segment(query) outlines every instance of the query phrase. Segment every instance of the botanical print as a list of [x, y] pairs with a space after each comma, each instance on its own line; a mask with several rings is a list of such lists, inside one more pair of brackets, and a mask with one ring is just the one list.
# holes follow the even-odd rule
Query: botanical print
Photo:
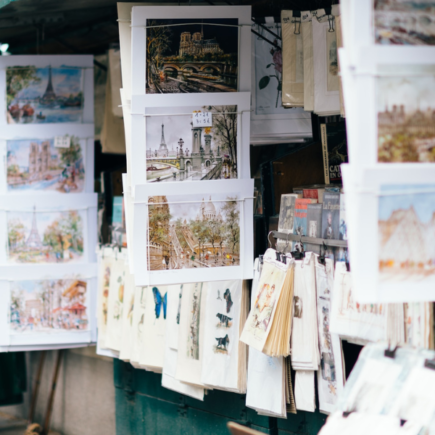
[[199, 360], [200, 355], [199, 340], [200, 327], [201, 313], [201, 302], [203, 283], [195, 283], [192, 293], [191, 305], [191, 309], [189, 315], [189, 330], [187, 348], [188, 353], [187, 354], [188, 357], [195, 360]]
[[83, 191], [85, 175], [85, 169], [82, 151], [79, 138], [72, 136], [69, 148], [54, 147], [54, 139], [41, 140], [37, 139], [7, 140], [7, 183], [9, 191], [36, 190], [55, 190], [64, 193]]
[[238, 19], [190, 19], [156, 20], [147, 20], [147, 26], [157, 26], [147, 28], [147, 73], [146, 93], [187, 93], [210, 92], [237, 92], [238, 64]]
[[6, 68], [7, 116], [8, 124], [25, 123], [46, 123], [81, 122], [83, 106], [83, 75], [82, 68], [66, 67], [50, 67], [40, 68], [33, 66], [14, 66]]
[[[237, 178], [237, 106], [216, 106], [168, 107], [168, 116], [150, 116], [146, 118], [146, 145], [147, 181], [154, 182], [192, 181], [203, 180]], [[193, 112], [212, 112], [212, 127], [196, 127], [192, 125]], [[158, 108], [146, 112], [153, 114], [153, 110], [159, 113], [165, 112], [165, 108]], [[171, 116], [170, 113], [186, 113], [188, 116]]]
[[104, 270], [103, 283], [102, 304], [103, 325], [107, 325], [108, 305], [109, 299], [110, 277], [111, 273], [111, 269], [110, 265], [107, 265]]
[[375, 0], [374, 5], [375, 42], [379, 44], [406, 45], [435, 45], [435, 11], [432, 0]]
[[123, 307], [124, 302], [125, 280], [125, 271], [123, 270], [118, 276], [116, 280], [115, 287], [117, 291], [113, 300], [113, 304], [111, 312], [113, 317], [116, 321], [120, 321], [122, 318]]
[[[281, 41], [276, 38], [273, 41], [276, 46], [272, 46], [259, 37], [255, 37], [255, 53], [256, 93], [256, 114], [273, 114], [282, 112], [283, 109], [278, 104], [281, 99], [282, 89], [282, 58]], [[277, 23], [273, 25], [266, 25], [266, 27], [281, 37], [281, 25]], [[258, 26], [256, 30], [259, 34], [264, 33], [262, 28]]]
[[61, 280], [19, 281], [11, 281], [10, 320], [11, 333], [44, 333], [88, 330], [87, 281], [76, 279], [59, 279]]
[[61, 263], [79, 261], [83, 257], [84, 245], [82, 211], [68, 211], [40, 212], [34, 205], [33, 212], [7, 212], [8, 240], [8, 254], [10, 262], [27, 263]]
[[423, 71], [416, 68], [415, 75], [411, 74], [397, 77], [391, 76], [377, 78], [377, 102], [378, 124], [378, 162], [435, 162], [435, 75], [432, 70], [430, 75], [426, 74], [422, 75]]
[[148, 270], [163, 270], [236, 266], [240, 264], [240, 208], [236, 197], [230, 197], [223, 194], [214, 194], [207, 199], [200, 195], [178, 196], [159, 196], [149, 197], [149, 225]]
[[379, 272], [381, 280], [398, 282], [408, 280], [413, 282], [417, 280], [421, 283], [435, 279], [435, 250], [433, 240], [435, 232], [435, 185], [383, 185], [381, 189], [381, 195], [379, 199], [378, 222], [379, 240]]
[[339, 91], [339, 88], [338, 63], [337, 45], [336, 38], [336, 31], [332, 32], [326, 31], [327, 57], [327, 91], [330, 92], [335, 91]]

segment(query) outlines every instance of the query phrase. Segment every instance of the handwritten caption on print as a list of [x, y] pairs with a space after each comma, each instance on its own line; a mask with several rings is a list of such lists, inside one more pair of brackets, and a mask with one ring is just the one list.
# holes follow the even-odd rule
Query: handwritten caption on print
[[69, 136], [55, 136], [54, 145], [55, 147], [60, 148], [69, 148], [71, 144], [71, 137]]
[[194, 112], [193, 115], [193, 127], [212, 127], [212, 112]]

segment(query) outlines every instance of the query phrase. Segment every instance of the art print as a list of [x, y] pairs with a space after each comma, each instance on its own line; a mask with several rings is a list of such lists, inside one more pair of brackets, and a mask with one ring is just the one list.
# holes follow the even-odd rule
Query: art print
[[338, 72], [339, 72], [336, 34], [335, 30], [334, 32], [326, 31], [327, 57], [327, 69], [326, 67], [327, 75], [327, 92], [335, 91], [339, 91], [340, 84]]
[[70, 146], [66, 148], [55, 147], [54, 138], [44, 139], [19, 139], [6, 141], [7, 157], [7, 188], [9, 192], [37, 190], [55, 191], [65, 193], [78, 193], [84, 191], [85, 173], [84, 151], [78, 137], [70, 136]]
[[377, 116], [378, 138], [378, 150], [377, 161], [385, 163], [412, 162], [435, 162], [435, 129], [434, 125], [435, 109], [435, 76], [432, 69], [429, 73], [418, 67], [413, 73], [405, 76], [382, 76], [377, 78]]
[[147, 20], [146, 79], [146, 93], [188, 93], [211, 92], [237, 92], [239, 62], [238, 53], [239, 36], [238, 29], [238, 19], [189, 19], [157, 19]]
[[84, 331], [89, 329], [89, 316], [87, 300], [87, 281], [79, 279], [45, 279], [41, 280], [19, 280], [11, 282], [10, 317], [10, 330], [12, 334], [57, 333], [61, 332]]
[[375, 40], [377, 44], [388, 45], [435, 45], [435, 13], [432, 2], [427, 0], [420, 1], [416, 0], [403, 1], [399, 0], [376, 0], [374, 3], [374, 16]]
[[79, 210], [61, 211], [48, 212], [44, 210], [39, 211], [35, 204], [32, 211], [13, 211], [7, 212], [8, 248], [8, 261], [14, 263], [61, 263], [82, 261], [84, 252], [84, 237], [83, 233], [84, 219], [84, 212]]
[[190, 195], [189, 200], [185, 202], [185, 197], [168, 195], [149, 197], [148, 208], [149, 231], [148, 258], [148, 270], [168, 270], [240, 266], [240, 206], [237, 196], [231, 196], [224, 194], [214, 194], [209, 196], [195, 195]]
[[[148, 109], [146, 113], [152, 115], [146, 117], [146, 182], [160, 182], [191, 181], [221, 179], [230, 179], [238, 177], [238, 121], [238, 105], [221, 105], [177, 107], [172, 106], [168, 108], [158, 108]], [[195, 112], [212, 112], [212, 127], [201, 127], [193, 126], [192, 121]], [[152, 116], [153, 112], [159, 114], [168, 112], [168, 116]], [[185, 116], [172, 116], [172, 114], [185, 113]]]
[[81, 122], [84, 102], [83, 95], [83, 71], [81, 67], [53, 67], [49, 65], [45, 67], [39, 67], [32, 65], [24, 66], [14, 65], [6, 68], [7, 121], [8, 124], [62, 123], [74, 123]]
[[385, 185], [380, 186], [382, 194], [379, 198], [378, 213], [379, 249], [379, 281], [393, 283], [406, 282], [411, 283], [417, 280], [421, 284], [427, 282], [433, 282], [435, 278], [435, 251], [433, 247], [431, 235], [435, 233], [435, 185]]
[[187, 338], [187, 344], [186, 348], [187, 352], [187, 357], [194, 360], [200, 360], [200, 333], [201, 311], [201, 305], [202, 291], [203, 283], [193, 283], [193, 288], [191, 296], [191, 305], [189, 313], [189, 332]]

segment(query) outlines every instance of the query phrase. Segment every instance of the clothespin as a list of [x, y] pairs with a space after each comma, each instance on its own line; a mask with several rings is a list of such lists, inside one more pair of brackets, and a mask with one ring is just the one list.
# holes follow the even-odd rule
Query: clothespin
[[356, 411], [352, 410], [349, 410], [351, 411], [343, 411], [342, 416], [344, 417], [342, 418], [346, 418], [352, 413]]
[[386, 348], [385, 352], [384, 350], [384, 355], [385, 357], [394, 359], [396, 355], [397, 350], [399, 347], [397, 344], [394, 348], [394, 349], [391, 348], [389, 343], [387, 350]]
[[326, 245], [324, 241], [323, 242], [323, 254], [319, 255], [318, 260], [319, 263], [323, 265], [327, 264], [326, 263], [325, 259]]
[[435, 370], [435, 358], [431, 359], [426, 359], [424, 363], [424, 367], [429, 369], [431, 370]]

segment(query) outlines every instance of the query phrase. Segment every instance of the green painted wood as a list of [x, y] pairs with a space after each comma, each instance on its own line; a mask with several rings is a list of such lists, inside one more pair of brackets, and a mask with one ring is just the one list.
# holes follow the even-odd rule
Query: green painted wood
[[161, 375], [141, 370], [136, 370], [130, 364], [114, 359], [114, 384], [116, 388], [116, 427], [118, 435], [188, 435], [228, 435], [227, 422], [234, 421], [251, 427], [263, 433], [274, 435], [313, 435], [317, 434], [326, 417], [318, 413], [310, 413], [300, 412], [296, 415], [288, 414], [288, 419], [272, 419], [259, 415], [253, 410], [245, 407], [245, 395], [240, 395], [217, 390], [209, 391], [203, 402], [190, 398], [166, 389], [161, 386]]

